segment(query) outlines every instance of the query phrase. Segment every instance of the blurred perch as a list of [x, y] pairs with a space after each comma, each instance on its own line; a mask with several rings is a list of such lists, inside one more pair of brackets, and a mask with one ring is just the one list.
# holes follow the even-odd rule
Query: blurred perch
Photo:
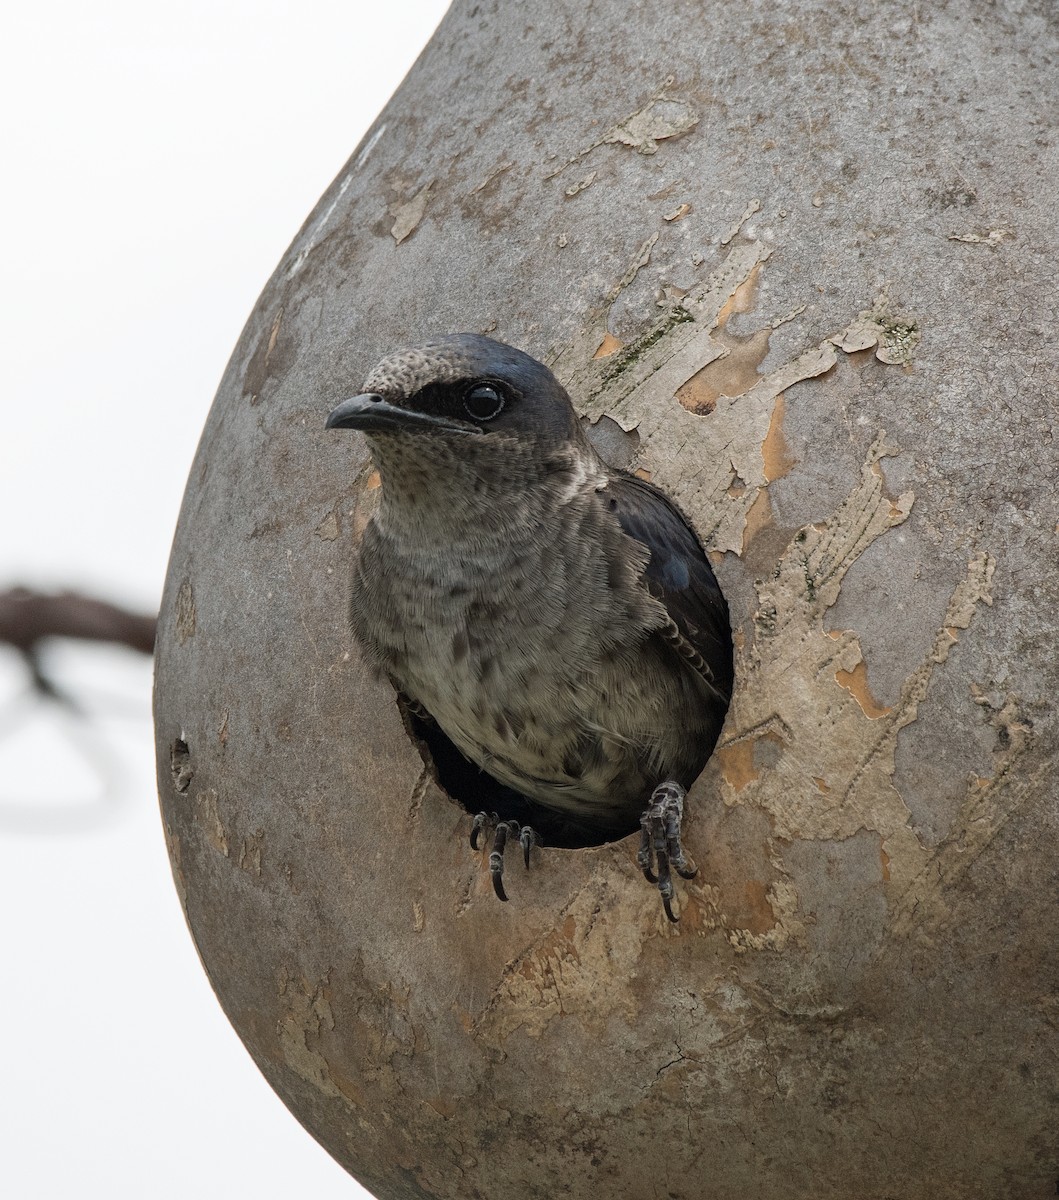
[[41, 669], [40, 644], [48, 638], [59, 637], [120, 644], [145, 654], [153, 653], [156, 624], [156, 617], [131, 612], [118, 606], [72, 591], [47, 594], [20, 587], [16, 587], [0, 593], [0, 644], [10, 645], [23, 656], [31, 673], [35, 687], [41, 694], [70, 703]]

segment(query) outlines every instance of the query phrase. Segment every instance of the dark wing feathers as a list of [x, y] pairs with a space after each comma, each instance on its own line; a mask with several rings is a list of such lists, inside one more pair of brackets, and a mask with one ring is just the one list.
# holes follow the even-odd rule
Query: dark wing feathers
[[731, 636], [727, 604], [699, 541], [682, 514], [663, 492], [636, 477], [614, 473], [606, 489], [611, 508], [625, 534], [643, 544], [651, 554], [643, 577], [650, 593], [665, 606], [672, 624], [661, 635], [727, 700], [731, 696], [733, 678]]

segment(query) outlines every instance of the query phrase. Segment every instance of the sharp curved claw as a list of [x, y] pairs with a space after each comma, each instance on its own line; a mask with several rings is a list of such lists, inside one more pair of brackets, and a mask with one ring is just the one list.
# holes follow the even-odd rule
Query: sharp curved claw
[[663, 897], [663, 904], [666, 915], [670, 922], [675, 923], [679, 923], [679, 917], [672, 912], [671, 901], [668, 897]]
[[500, 900], [508, 901], [502, 880], [504, 865], [504, 853], [509, 834], [517, 830], [517, 825], [512, 830], [512, 822], [500, 821], [497, 826], [492, 850], [489, 857], [489, 866], [495, 893]]
[[494, 891], [500, 901], [508, 901], [503, 882], [505, 848], [509, 839], [517, 839], [522, 848], [524, 861], [527, 869], [530, 865], [530, 857], [533, 847], [542, 845], [541, 837], [529, 826], [521, 826], [515, 820], [499, 820], [496, 813], [480, 812], [474, 816], [470, 836], [471, 847], [477, 850], [484, 831], [492, 824], [496, 827], [488, 862]]
[[526, 869], [529, 869], [530, 863], [530, 854], [533, 847], [541, 845], [541, 839], [531, 827], [527, 825], [522, 827], [519, 832], [519, 840], [523, 850], [524, 860]]
[[658, 877], [646, 865], [641, 868], [646, 880], [652, 884], [658, 884]]
[[498, 854], [494, 852], [490, 857], [490, 869], [494, 891], [499, 900], [507, 902], [508, 898], [504, 889], [502, 880], [503, 872], [503, 861], [502, 854]]
[[470, 845], [472, 849], [477, 850], [478, 848], [479, 836], [489, 823], [491, 815], [483, 811], [476, 814], [473, 819], [470, 836]]

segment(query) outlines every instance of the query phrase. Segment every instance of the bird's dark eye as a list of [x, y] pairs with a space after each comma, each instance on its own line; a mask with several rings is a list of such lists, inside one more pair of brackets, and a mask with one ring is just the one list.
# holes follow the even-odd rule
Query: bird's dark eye
[[466, 394], [464, 398], [464, 404], [467, 412], [474, 419], [480, 421], [487, 421], [497, 416], [502, 410], [504, 406], [504, 399], [495, 387], [483, 384], [472, 387]]

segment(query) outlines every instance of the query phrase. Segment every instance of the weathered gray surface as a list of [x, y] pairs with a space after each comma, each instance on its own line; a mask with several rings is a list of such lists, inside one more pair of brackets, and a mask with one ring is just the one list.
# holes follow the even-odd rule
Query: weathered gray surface
[[[1055, 441], [1059, 25], [1052, 3], [628, 4], [457, 4], [416, 68], [308, 222], [263, 294], [224, 377], [192, 475], [172, 559], [160, 634], [157, 710], [162, 809], [180, 894], [211, 982], [258, 1064], [301, 1121], [379, 1197], [676, 1197], [876, 1200], [1053, 1196], [1059, 1173], [1059, 952], [1056, 931], [1059, 808], [1054, 781], [1059, 590]], [[546, 853], [527, 877], [511, 863], [510, 904], [499, 905], [466, 841], [470, 819], [426, 781], [385, 686], [365, 678], [352, 654], [344, 617], [347, 564], [374, 497], [362, 441], [323, 432], [323, 418], [386, 349], [461, 329], [486, 330], [548, 359], [607, 431], [611, 446], [676, 494], [716, 551], [739, 639], [738, 691], [720, 749], [692, 794], [689, 845], [701, 868], [673, 929], [634, 867], [633, 844]]]

